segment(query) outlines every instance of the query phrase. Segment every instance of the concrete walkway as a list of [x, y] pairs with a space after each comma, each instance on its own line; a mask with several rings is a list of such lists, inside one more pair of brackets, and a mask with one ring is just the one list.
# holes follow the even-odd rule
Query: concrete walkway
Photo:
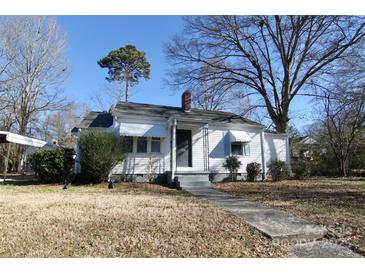
[[361, 255], [354, 252], [348, 248], [334, 243], [332, 243], [326, 240], [318, 241], [300, 244], [295, 244], [289, 248], [289, 257], [302, 258], [363, 258]]
[[[223, 192], [218, 191], [208, 187], [192, 187], [183, 189], [194, 195], [205, 199], [214, 203], [235, 214], [273, 240], [284, 240], [296, 243], [303, 241], [322, 239], [326, 235], [327, 231], [325, 227], [313, 224], [301, 219], [289, 215], [281, 211], [246, 200], [237, 198]], [[295, 244], [289, 253], [293, 257], [310, 257], [306, 255], [319, 255], [313, 257], [323, 257], [327, 255], [332, 258], [337, 251], [336, 247], [341, 249], [340, 257], [355, 257], [359, 254], [354, 253], [350, 250], [344, 247], [333, 244], [328, 245], [322, 244], [318, 244], [311, 246], [307, 244]], [[312, 253], [307, 250], [316, 251]]]

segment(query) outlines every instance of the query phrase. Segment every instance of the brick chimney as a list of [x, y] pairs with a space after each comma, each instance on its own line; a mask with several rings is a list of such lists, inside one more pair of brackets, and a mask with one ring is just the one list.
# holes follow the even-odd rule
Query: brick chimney
[[186, 90], [182, 95], [182, 106], [181, 106], [183, 111], [185, 112], [189, 112], [191, 109], [191, 95], [190, 91]]

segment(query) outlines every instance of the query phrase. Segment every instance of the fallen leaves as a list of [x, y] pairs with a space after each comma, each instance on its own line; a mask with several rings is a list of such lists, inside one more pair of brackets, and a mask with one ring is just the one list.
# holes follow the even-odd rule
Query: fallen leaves
[[293, 215], [319, 224], [325, 225], [329, 230], [329, 237], [339, 243], [348, 246], [356, 251], [365, 255], [365, 181], [330, 179], [315, 179], [311, 180], [290, 180], [279, 182], [253, 182], [219, 183], [214, 185], [214, 188], [241, 197], [283, 210]]

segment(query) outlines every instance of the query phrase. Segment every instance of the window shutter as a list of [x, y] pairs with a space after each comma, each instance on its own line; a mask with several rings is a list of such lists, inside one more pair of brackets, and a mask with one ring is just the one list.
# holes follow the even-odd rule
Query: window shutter
[[250, 144], [251, 143], [245, 143], [244, 146], [244, 150], [245, 156], [250, 156], [251, 155]]

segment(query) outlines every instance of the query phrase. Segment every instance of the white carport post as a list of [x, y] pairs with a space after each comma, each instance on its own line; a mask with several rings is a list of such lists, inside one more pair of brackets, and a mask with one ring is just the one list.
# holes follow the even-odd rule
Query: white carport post
[[10, 154], [11, 143], [7, 143], [7, 149], [6, 156], [4, 158], [4, 165], [3, 180], [4, 184], [6, 182], [6, 178], [7, 174], [8, 165]]
[[263, 180], [267, 179], [266, 178], [266, 167], [265, 150], [265, 140], [264, 129], [263, 129], [260, 134], [260, 138], [261, 152], [262, 164]]

